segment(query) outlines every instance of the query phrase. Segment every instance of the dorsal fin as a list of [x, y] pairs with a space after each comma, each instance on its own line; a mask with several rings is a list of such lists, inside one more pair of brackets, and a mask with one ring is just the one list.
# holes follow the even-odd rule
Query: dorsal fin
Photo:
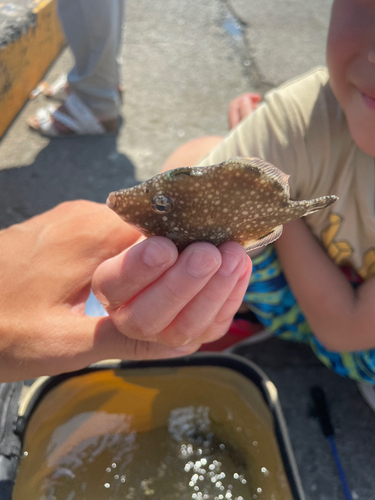
[[288, 179], [291, 176], [286, 174], [272, 164], [265, 161], [259, 158], [253, 157], [238, 157], [238, 159], [245, 160], [249, 162], [250, 166], [255, 166], [257, 167], [267, 174], [270, 178], [274, 179], [279, 182], [288, 195], [290, 194]]

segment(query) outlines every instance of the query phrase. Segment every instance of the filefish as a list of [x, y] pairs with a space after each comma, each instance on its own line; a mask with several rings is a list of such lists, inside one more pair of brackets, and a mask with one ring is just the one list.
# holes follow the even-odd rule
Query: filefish
[[282, 233], [283, 224], [326, 208], [337, 200], [336, 196], [325, 196], [307, 201], [294, 201], [290, 199], [288, 182], [289, 176], [273, 165], [258, 158], [236, 157], [219, 164], [205, 167], [184, 167], [162, 173], [134, 187], [110, 193], [106, 204], [125, 221], [136, 228], [147, 237], [154, 235], [164, 236], [172, 240], [180, 251], [195, 241], [206, 241], [218, 246], [227, 241], [237, 241], [247, 250], [252, 250], [268, 244], [279, 238]]

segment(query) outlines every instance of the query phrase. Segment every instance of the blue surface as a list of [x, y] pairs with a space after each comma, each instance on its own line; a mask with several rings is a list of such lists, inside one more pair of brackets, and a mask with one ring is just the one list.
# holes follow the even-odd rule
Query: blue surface
[[108, 316], [107, 312], [105, 310], [98, 300], [97, 299], [91, 289], [89, 297], [86, 303], [85, 309], [85, 313], [89, 316], [97, 317], [98, 316]]

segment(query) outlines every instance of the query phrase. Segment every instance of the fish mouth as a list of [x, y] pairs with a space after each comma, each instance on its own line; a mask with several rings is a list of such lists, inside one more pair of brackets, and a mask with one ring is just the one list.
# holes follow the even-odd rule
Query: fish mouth
[[115, 192], [111, 192], [108, 196], [107, 201], [106, 199], [106, 204], [109, 208], [113, 209], [116, 205], [117, 202], [117, 198]]

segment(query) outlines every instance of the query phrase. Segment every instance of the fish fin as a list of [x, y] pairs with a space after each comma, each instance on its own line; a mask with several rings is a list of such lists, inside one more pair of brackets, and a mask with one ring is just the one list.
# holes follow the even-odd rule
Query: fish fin
[[169, 171], [169, 173], [170, 177], [174, 178], [183, 175], [188, 176], [192, 176], [194, 175], [193, 168], [191, 167], [179, 167], [181, 168], [174, 169]]
[[249, 161], [250, 166], [255, 166], [259, 168], [271, 178], [275, 180], [280, 183], [280, 184], [287, 193], [290, 194], [290, 190], [288, 180], [290, 176], [282, 171], [278, 168], [272, 164], [265, 161], [259, 158], [253, 157], [247, 157], [242, 159]]
[[202, 176], [205, 172], [206, 167], [201, 167], [197, 166], [199, 167], [182, 167], [172, 170], [168, 171], [169, 173], [170, 178], [181, 178], [185, 176], [192, 177], [198, 176]]
[[251, 241], [247, 243], [246, 242], [245, 250], [248, 251], [256, 249], [269, 244], [277, 240], [281, 235], [283, 230], [283, 226], [279, 224], [275, 229], [265, 236], [259, 239]]
[[339, 199], [337, 196], [332, 195], [330, 196], [325, 196], [305, 202], [307, 205], [307, 209], [306, 213], [302, 216], [306, 216], [316, 212], [317, 211], [325, 208], [329, 206]]

